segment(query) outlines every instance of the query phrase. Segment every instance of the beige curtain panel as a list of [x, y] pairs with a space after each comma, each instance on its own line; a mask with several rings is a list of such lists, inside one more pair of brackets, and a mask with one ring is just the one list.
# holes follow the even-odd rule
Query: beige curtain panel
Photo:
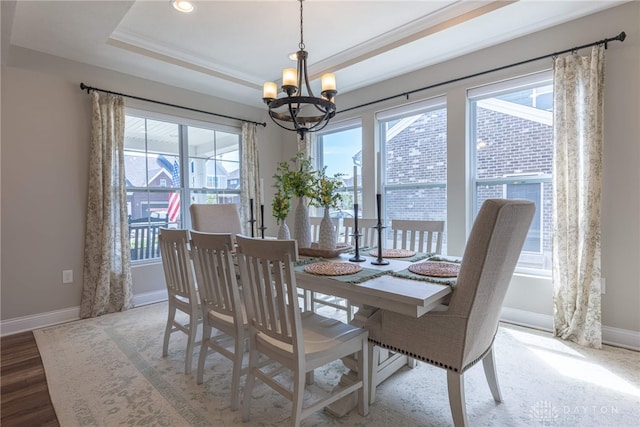
[[554, 66], [554, 145], [553, 178], [554, 197], [553, 204], [553, 251], [552, 272], [554, 291], [554, 335], [586, 346], [601, 348], [601, 244], [600, 221], [603, 127], [604, 45], [593, 46], [590, 54], [586, 56], [572, 55], [556, 59]]
[[86, 226], [83, 276], [84, 282], [79, 317], [86, 318], [133, 308], [132, 283], [130, 268], [130, 249], [126, 203], [126, 192], [124, 166], [124, 127], [125, 123], [124, 102], [121, 96], [100, 93], [92, 91], [92, 130], [89, 165], [89, 181]]

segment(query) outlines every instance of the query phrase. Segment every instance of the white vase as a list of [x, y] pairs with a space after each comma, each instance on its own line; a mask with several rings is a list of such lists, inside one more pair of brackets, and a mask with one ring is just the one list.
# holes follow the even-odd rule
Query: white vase
[[290, 231], [284, 219], [281, 222], [280, 227], [278, 233], [277, 239], [282, 240], [291, 240]]
[[323, 217], [320, 224], [319, 233], [319, 245], [321, 249], [328, 250], [334, 250], [337, 245], [337, 239], [334, 226], [329, 214], [329, 208], [325, 207]]
[[307, 248], [311, 246], [311, 235], [309, 215], [308, 207], [304, 202], [304, 198], [299, 198], [299, 201], [295, 211], [294, 238], [297, 242], [299, 248]]

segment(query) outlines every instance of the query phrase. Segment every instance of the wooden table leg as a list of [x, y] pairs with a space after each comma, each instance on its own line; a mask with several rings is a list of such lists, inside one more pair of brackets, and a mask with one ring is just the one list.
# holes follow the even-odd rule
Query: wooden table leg
[[[394, 373], [405, 365], [414, 366], [411, 359], [404, 355], [392, 352], [369, 343], [369, 401], [371, 405], [375, 400], [375, 391], [377, 386]], [[325, 410], [334, 416], [341, 417], [345, 415], [350, 411], [357, 406], [357, 393], [354, 392], [324, 408]], [[346, 357], [341, 360], [350, 371], [342, 375], [339, 384], [335, 387], [336, 389], [343, 388], [354, 383], [357, 379], [357, 360], [353, 357]], [[379, 309], [375, 307], [363, 306], [359, 308], [350, 324], [362, 328], [366, 328], [368, 319]]]

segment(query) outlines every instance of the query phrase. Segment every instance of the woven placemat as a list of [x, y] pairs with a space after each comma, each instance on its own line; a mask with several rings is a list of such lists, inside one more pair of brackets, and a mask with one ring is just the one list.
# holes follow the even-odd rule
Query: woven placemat
[[361, 271], [364, 268], [355, 264], [340, 262], [319, 262], [308, 265], [304, 267], [304, 271], [311, 274], [331, 276], [335, 276], [348, 275], [356, 273]]
[[452, 263], [442, 262], [425, 261], [420, 263], [413, 264], [408, 267], [408, 270], [416, 274], [433, 277], [455, 277], [458, 275], [461, 265]]
[[[382, 257], [387, 258], [401, 258], [414, 256], [417, 252], [405, 249], [382, 249]], [[371, 250], [369, 254], [372, 256], [378, 256], [378, 249], [373, 249], [375, 250]]]

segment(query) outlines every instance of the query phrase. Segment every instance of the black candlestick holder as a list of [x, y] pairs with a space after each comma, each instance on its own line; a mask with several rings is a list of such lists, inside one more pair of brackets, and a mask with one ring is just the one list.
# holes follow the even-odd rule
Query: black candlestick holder
[[354, 202], [354, 230], [352, 234], [349, 234], [354, 238], [355, 244], [355, 252], [354, 256], [349, 259], [349, 261], [354, 262], [362, 262], [367, 260], [360, 256], [359, 249], [359, 241], [361, 234], [358, 229], [358, 204]]
[[256, 220], [254, 217], [253, 204], [253, 199], [250, 199], [250, 218], [248, 221], [248, 222], [250, 225], [251, 232], [251, 236], [252, 238], [255, 237], [254, 227]]
[[260, 207], [260, 211], [261, 225], [259, 228], [259, 229], [261, 233], [261, 238], [264, 239], [265, 237], [264, 233], [267, 228], [264, 224], [264, 204], [261, 204]]
[[388, 265], [390, 261], [383, 259], [382, 255], [383, 247], [382, 230], [386, 228], [386, 227], [382, 225], [381, 216], [381, 194], [376, 194], [377, 208], [377, 223], [376, 227], [378, 234], [378, 244], [377, 259], [371, 261], [371, 264], [376, 265]]

